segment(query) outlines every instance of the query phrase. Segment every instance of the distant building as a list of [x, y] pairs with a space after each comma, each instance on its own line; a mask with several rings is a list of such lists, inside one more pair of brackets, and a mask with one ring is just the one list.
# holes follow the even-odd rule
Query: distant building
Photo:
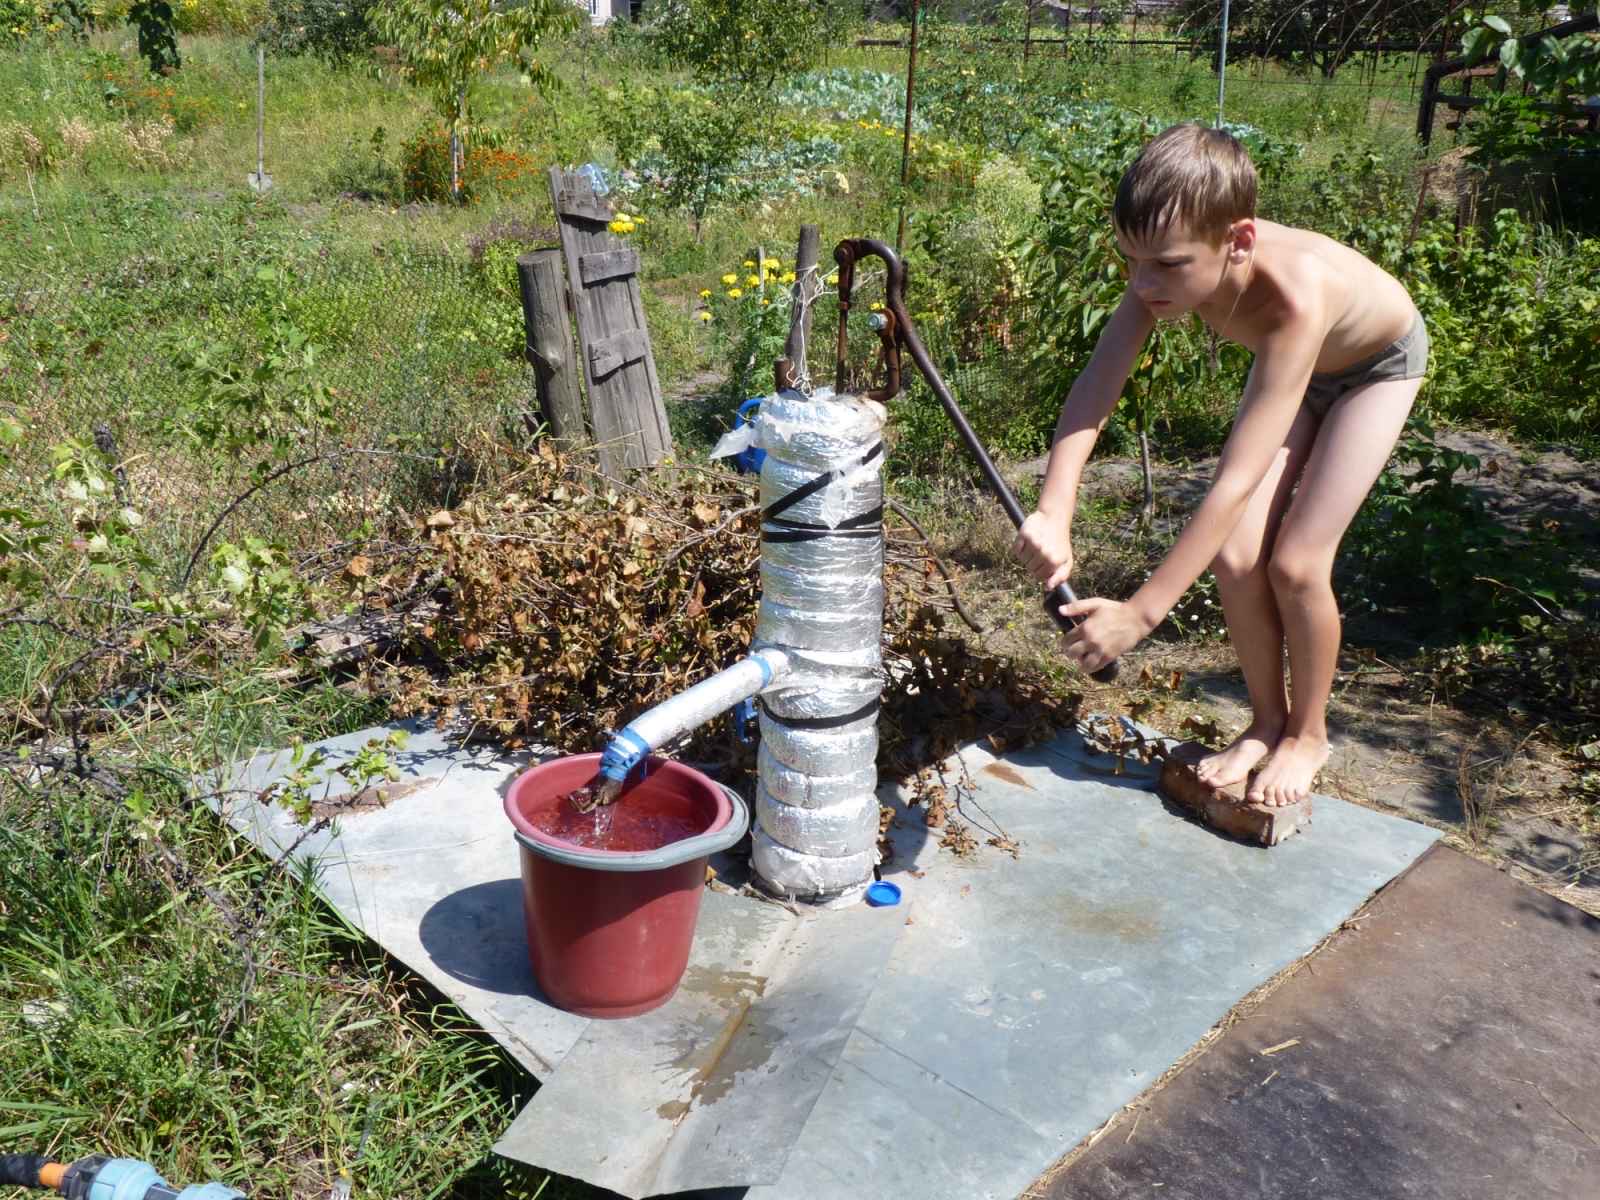
[[638, 21], [643, 0], [573, 0], [581, 8], [586, 8], [590, 16], [591, 23], [596, 26], [602, 25], [614, 19]]

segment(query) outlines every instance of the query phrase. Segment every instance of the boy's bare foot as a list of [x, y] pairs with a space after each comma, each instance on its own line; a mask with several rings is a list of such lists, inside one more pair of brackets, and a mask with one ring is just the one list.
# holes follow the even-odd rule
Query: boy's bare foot
[[1247, 793], [1248, 800], [1271, 806], [1286, 806], [1306, 799], [1310, 794], [1314, 778], [1329, 757], [1329, 745], [1325, 738], [1301, 737], [1284, 737], [1274, 749], [1270, 760], [1253, 781]]
[[1236, 741], [1222, 751], [1204, 758], [1196, 764], [1195, 773], [1202, 782], [1212, 787], [1223, 788], [1247, 779], [1251, 770], [1268, 754], [1277, 742], [1281, 732], [1281, 726], [1253, 722]]

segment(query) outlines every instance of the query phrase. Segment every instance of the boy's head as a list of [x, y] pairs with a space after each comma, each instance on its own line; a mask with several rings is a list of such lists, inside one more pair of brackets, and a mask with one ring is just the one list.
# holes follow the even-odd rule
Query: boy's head
[[1158, 319], [1176, 319], [1215, 299], [1230, 270], [1240, 266], [1247, 272], [1255, 241], [1256, 175], [1245, 148], [1229, 134], [1192, 123], [1170, 127], [1147, 144], [1121, 179], [1112, 210], [1118, 245], [1128, 264], [1130, 288]]
[[1229, 133], [1193, 123], [1172, 126], [1150, 141], [1121, 178], [1112, 213], [1117, 229], [1134, 241], [1147, 241], [1165, 232], [1183, 232], [1219, 246], [1235, 222], [1255, 216], [1257, 182], [1255, 169], [1244, 146]]

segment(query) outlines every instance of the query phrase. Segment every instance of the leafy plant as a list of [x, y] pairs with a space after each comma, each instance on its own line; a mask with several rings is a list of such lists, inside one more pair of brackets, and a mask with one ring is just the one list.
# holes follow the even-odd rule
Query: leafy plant
[[399, 51], [409, 76], [428, 95], [451, 136], [451, 194], [458, 199], [465, 143], [474, 133], [469, 96], [472, 83], [482, 72], [514, 59], [526, 80], [540, 86], [549, 85], [549, 71], [534, 54], [550, 37], [575, 28], [581, 18], [576, 7], [565, 0], [379, 0], [367, 13], [370, 28]]
[[1427, 422], [1415, 419], [1353, 527], [1347, 543], [1358, 564], [1355, 594], [1364, 595], [1371, 607], [1410, 610], [1434, 637], [1469, 637], [1515, 629], [1531, 613], [1560, 611], [1577, 587], [1568, 549], [1557, 538], [1538, 532], [1516, 535], [1490, 516], [1482, 499], [1459, 478], [1481, 467], [1477, 457], [1439, 444]]
[[137, 28], [139, 54], [146, 59], [150, 73], [158, 75], [171, 74], [181, 67], [181, 59], [177, 44], [174, 12], [167, 0], [139, 0], [127, 10], [129, 19]]
[[260, 538], [246, 538], [241, 546], [222, 542], [211, 555], [211, 572], [227, 597], [225, 604], [248, 630], [257, 653], [268, 654], [281, 650], [284, 632], [294, 623], [308, 619], [312, 611], [305, 585], [282, 550]]
[[328, 177], [328, 187], [339, 194], [366, 200], [392, 201], [401, 198], [401, 172], [389, 158], [387, 128], [378, 124], [367, 137], [352, 134]]
[[746, 258], [739, 269], [723, 274], [718, 290], [706, 289], [702, 294], [705, 316], [712, 321], [727, 373], [723, 393], [734, 403], [769, 392], [772, 385], [772, 365], [782, 354], [791, 324], [793, 270], [784, 271], [779, 259], [770, 257], [762, 261]]
[[168, 419], [172, 431], [201, 448], [248, 461], [258, 481], [339, 428], [334, 396], [317, 374], [317, 348], [294, 325], [271, 326], [267, 346], [255, 353], [239, 342], [186, 339], [175, 347], [176, 364], [196, 385]]
[[377, 0], [267, 0], [267, 18], [257, 36], [276, 52], [290, 55], [311, 54], [333, 63], [342, 63], [366, 51], [372, 42], [367, 20], [368, 11]]
[[810, 3], [796, 3], [792, 0], [666, 0], [651, 21], [650, 38], [657, 49], [674, 65], [690, 71], [708, 85], [732, 84], [745, 89], [766, 89], [778, 79], [802, 71], [812, 64], [826, 45], [837, 43], [847, 21], [846, 6], [838, 0], [814, 0]]
[[[621, 160], [647, 172], [650, 155], [660, 156], [660, 170], [653, 173], [654, 191], [662, 208], [686, 211], [693, 221], [695, 239], [699, 240], [705, 219], [715, 206], [740, 204], [761, 194], [759, 180], [743, 166], [754, 147], [777, 142], [784, 124], [764, 115], [754, 96], [741, 92], [714, 93], [695, 89], [672, 91], [637, 89], [625, 81], [608, 99], [601, 121]], [[650, 120], [639, 118], [648, 111]]]

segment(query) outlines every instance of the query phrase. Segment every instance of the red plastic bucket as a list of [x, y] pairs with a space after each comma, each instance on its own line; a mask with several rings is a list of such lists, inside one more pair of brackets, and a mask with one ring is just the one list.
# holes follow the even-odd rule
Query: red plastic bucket
[[642, 780], [629, 786], [613, 805], [697, 832], [653, 849], [622, 851], [587, 848], [536, 828], [534, 819], [562, 804], [567, 794], [594, 781], [601, 755], [588, 754], [552, 760], [532, 768], [513, 782], [503, 804], [519, 841], [524, 912], [532, 970], [547, 999], [560, 1008], [589, 1017], [622, 1018], [649, 1011], [671, 998], [681, 980], [691, 947], [709, 855], [733, 845], [748, 829], [748, 813], [741, 799], [691, 767], [651, 756]]

